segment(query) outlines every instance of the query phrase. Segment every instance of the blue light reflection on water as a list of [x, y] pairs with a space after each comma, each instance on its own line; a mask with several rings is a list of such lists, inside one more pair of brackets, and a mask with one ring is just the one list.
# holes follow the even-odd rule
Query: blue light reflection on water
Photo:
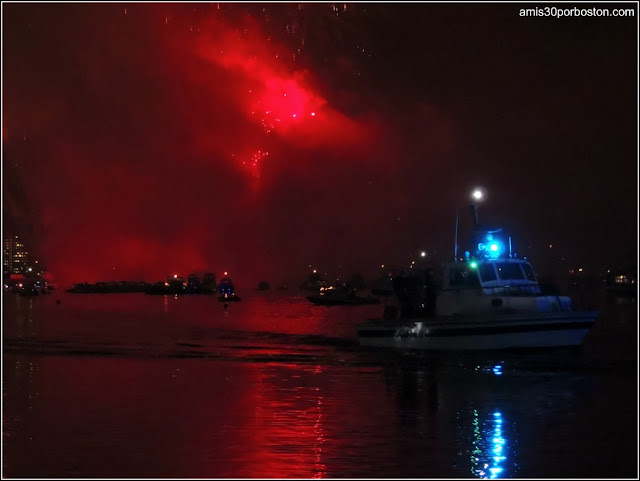
[[483, 479], [492, 479], [505, 477], [506, 465], [505, 461], [508, 459], [508, 450], [507, 441], [503, 435], [503, 422], [502, 413], [498, 410], [481, 417], [477, 410], [474, 409], [472, 422], [474, 435], [472, 443], [473, 447], [471, 455], [471, 471], [474, 476]]
[[[514, 473], [508, 473], [507, 462], [511, 448], [508, 444], [505, 436], [503, 410], [496, 408], [491, 409], [487, 407], [480, 411], [475, 407], [472, 412], [472, 423], [473, 429], [471, 454], [470, 458], [471, 464], [471, 472], [474, 477], [485, 479], [493, 479], [506, 477]], [[477, 365], [474, 370], [479, 373], [486, 381], [501, 379], [504, 361], [493, 364], [483, 365]], [[490, 375], [485, 379], [485, 375]]]
[[493, 373], [494, 375], [499, 376], [503, 374], [502, 367], [502, 362], [493, 366], [479, 366], [479, 365], [475, 367], [475, 371], [481, 371], [489, 373]]

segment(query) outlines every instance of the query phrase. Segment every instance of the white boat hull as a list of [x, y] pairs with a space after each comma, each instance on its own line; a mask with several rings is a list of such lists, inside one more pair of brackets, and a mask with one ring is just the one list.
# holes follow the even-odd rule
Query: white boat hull
[[439, 318], [415, 320], [393, 321], [375, 320], [357, 325], [360, 345], [374, 347], [389, 347], [407, 349], [440, 350], [486, 350], [567, 347], [580, 345], [597, 318], [599, 312], [591, 311], [571, 312], [545, 313], [533, 315], [508, 315], [480, 318]]

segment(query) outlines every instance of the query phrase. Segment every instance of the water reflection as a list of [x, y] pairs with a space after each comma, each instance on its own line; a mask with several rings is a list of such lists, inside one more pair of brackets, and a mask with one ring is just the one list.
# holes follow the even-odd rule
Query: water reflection
[[[445, 356], [423, 359], [401, 360], [399, 366], [397, 361], [387, 366], [385, 372], [387, 387], [396, 394], [397, 417], [402, 428], [401, 437], [413, 436], [427, 440], [435, 436], [441, 446], [447, 445], [448, 438], [455, 446], [455, 455], [448, 459], [451, 467], [460, 478], [471, 476], [486, 479], [493, 479], [514, 476], [517, 470], [515, 459], [515, 440], [517, 433], [505, 410], [516, 393], [511, 390], [514, 379], [513, 365], [508, 370], [504, 360], [449, 358]], [[457, 427], [451, 432], [451, 426]]]
[[325, 397], [323, 393], [323, 369], [321, 365], [302, 366], [288, 364], [286, 370], [270, 365], [265, 366], [255, 365], [257, 377], [254, 394], [255, 416], [251, 429], [254, 433], [255, 452], [244, 460], [242, 470], [250, 475], [279, 478], [284, 477], [322, 478], [326, 476], [325, 449], [326, 438], [325, 423]]
[[484, 479], [493, 479], [504, 476], [505, 467], [507, 458], [507, 449], [506, 440], [503, 436], [503, 423], [502, 414], [499, 410], [489, 414], [483, 419], [481, 419], [478, 411], [474, 409], [473, 414], [474, 437], [472, 442], [473, 448], [471, 455], [471, 472], [476, 477]]
[[[34, 415], [34, 409], [39, 401], [40, 392], [35, 379], [39, 369], [38, 362], [31, 360], [17, 359], [6, 355], [3, 361], [3, 446], [13, 446], [20, 443], [29, 443], [33, 441], [33, 436], [26, 427], [32, 422]], [[3, 462], [3, 472], [8, 468], [13, 468], [5, 456]], [[18, 387], [10, 390], [6, 386]]]
[[499, 376], [503, 374], [503, 370], [502, 372], [504, 362], [500, 361], [499, 363], [486, 365], [476, 365], [474, 369], [475, 371], [479, 371]]
[[[353, 310], [336, 311], [310, 305], [298, 299], [245, 298], [225, 312], [215, 298], [193, 297], [68, 297], [58, 306], [54, 298], [16, 299], [5, 305], [4, 467], [13, 477], [57, 477], [306, 478], [335, 477], [360, 478], [442, 478], [573, 477], [634, 474], [636, 455], [636, 380], [616, 367], [602, 373], [573, 369], [574, 360], [552, 355], [459, 354], [436, 356], [363, 350], [349, 336], [354, 336], [354, 322], [363, 315]], [[625, 442], [615, 443], [597, 442], [613, 431]], [[31, 325], [36, 337], [26, 340]]]
[[15, 324], [17, 337], [24, 338], [34, 337], [36, 333], [35, 325], [33, 320], [34, 302], [33, 298], [29, 297], [25, 298], [17, 295], [12, 298], [6, 299], [15, 304]]

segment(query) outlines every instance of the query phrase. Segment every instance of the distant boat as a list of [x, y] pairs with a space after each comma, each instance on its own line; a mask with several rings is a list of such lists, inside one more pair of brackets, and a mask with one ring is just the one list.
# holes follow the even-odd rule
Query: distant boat
[[186, 294], [200, 294], [202, 285], [198, 274], [193, 273], [187, 277], [186, 290]]
[[40, 295], [40, 292], [38, 288], [34, 285], [25, 285], [20, 289], [19, 294], [22, 296], [36, 296]]
[[145, 291], [146, 294], [155, 295], [179, 295], [187, 293], [187, 289], [183, 278], [176, 275], [170, 277], [169, 276], [165, 282], [159, 281], [149, 285]]
[[216, 280], [215, 274], [208, 272], [203, 275], [200, 290], [200, 294], [211, 294], [215, 293], [217, 289]]
[[241, 301], [240, 297], [236, 295], [234, 286], [232, 281], [230, 277], [226, 276], [220, 280], [217, 289], [219, 294], [218, 299], [221, 302], [234, 302]]
[[321, 288], [317, 294], [307, 296], [307, 300], [316, 305], [334, 306], [341, 305], [352, 305], [375, 304], [381, 303], [377, 297], [371, 296], [364, 297], [358, 296], [354, 290], [350, 289], [328, 287], [330, 288]]
[[319, 291], [324, 288], [330, 287], [326, 280], [319, 275], [315, 270], [314, 272], [310, 274], [306, 280], [300, 285], [300, 289], [310, 291]]
[[605, 291], [607, 296], [611, 298], [614, 297], [637, 297], [638, 289], [635, 273], [625, 272], [627, 273], [613, 273], [608, 276], [605, 281]]

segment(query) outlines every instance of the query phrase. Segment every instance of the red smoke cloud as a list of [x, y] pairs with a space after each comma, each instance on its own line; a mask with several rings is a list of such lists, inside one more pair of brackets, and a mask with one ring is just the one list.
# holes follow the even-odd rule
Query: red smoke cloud
[[[282, 56], [276, 52], [286, 51], [285, 47], [272, 42], [253, 18], [247, 15], [233, 25], [228, 25], [222, 17], [212, 17], [200, 27], [203, 34], [197, 41], [197, 52], [200, 57], [213, 65], [220, 67], [228, 74], [234, 77], [240, 86], [231, 99], [237, 111], [245, 114], [247, 119], [262, 130], [263, 135], [254, 131], [249, 134], [250, 139], [242, 139], [252, 147], [238, 147], [231, 155], [238, 164], [248, 168], [257, 177], [262, 163], [267, 160], [269, 137], [275, 137], [292, 146], [314, 149], [324, 145], [336, 150], [348, 146], [357, 146], [361, 156], [366, 156], [375, 129], [371, 126], [351, 119], [330, 106], [328, 101], [313, 87], [313, 79], [311, 73], [305, 70], [294, 70], [284, 64]], [[219, 144], [210, 146], [215, 149]], [[207, 81], [201, 77], [199, 81]]]
[[[296, 52], [270, 38], [258, 22], [239, 7], [218, 10], [215, 6], [133, 5], [96, 4], [29, 7], [17, 5], [7, 6], [5, 57], [5, 159], [17, 160], [21, 168], [12, 172], [4, 206], [27, 204], [30, 208], [9, 212], [38, 227], [32, 247], [62, 285], [83, 281], [141, 279], [154, 282], [176, 273], [185, 276], [194, 271], [230, 272], [239, 286], [255, 286], [259, 280], [296, 285], [306, 277], [310, 265], [331, 277], [375, 271], [381, 263], [403, 262], [419, 240], [415, 221], [436, 204], [414, 200], [435, 178], [434, 164], [450, 150], [454, 137], [438, 110], [416, 111], [416, 102], [395, 103], [391, 94], [383, 100], [344, 86], [338, 92], [326, 83], [328, 74], [339, 85], [344, 68], [318, 75], [309, 61], [303, 69], [291, 60]], [[359, 118], [335, 105], [361, 106], [353, 111], [386, 112]]]
[[[193, 271], [231, 271], [242, 284], [275, 275], [274, 283], [284, 280], [294, 272], [303, 272], [318, 240], [314, 232], [289, 231], [286, 224], [305, 212], [290, 206], [276, 191], [283, 181], [308, 182], [320, 158], [347, 159], [351, 163], [361, 161], [370, 152], [374, 129], [335, 110], [313, 85], [312, 73], [289, 68], [273, 52], [286, 49], [269, 41], [255, 20], [248, 16], [229, 24], [224, 16], [208, 17], [197, 24], [198, 34], [150, 7], [128, 8], [126, 14], [118, 7], [103, 5], [90, 8], [59, 7], [53, 11], [56, 28], [46, 33], [31, 47], [31, 71], [9, 74], [6, 83], [11, 113], [34, 111], [36, 118], [47, 119], [43, 125], [22, 120], [30, 135], [27, 143], [7, 147], [32, 170], [21, 180], [40, 213], [41, 228], [38, 251], [61, 284], [83, 281], [134, 279], [157, 280], [175, 272], [185, 275]], [[292, 235], [311, 248], [291, 253]], [[18, 115], [6, 115], [9, 130], [17, 124]], [[44, 105], [56, 106], [56, 110], [42, 111]], [[322, 177], [312, 181], [324, 189]], [[283, 226], [274, 232], [269, 224]], [[28, 74], [28, 85], [19, 85]], [[288, 200], [298, 192], [294, 186]]]

